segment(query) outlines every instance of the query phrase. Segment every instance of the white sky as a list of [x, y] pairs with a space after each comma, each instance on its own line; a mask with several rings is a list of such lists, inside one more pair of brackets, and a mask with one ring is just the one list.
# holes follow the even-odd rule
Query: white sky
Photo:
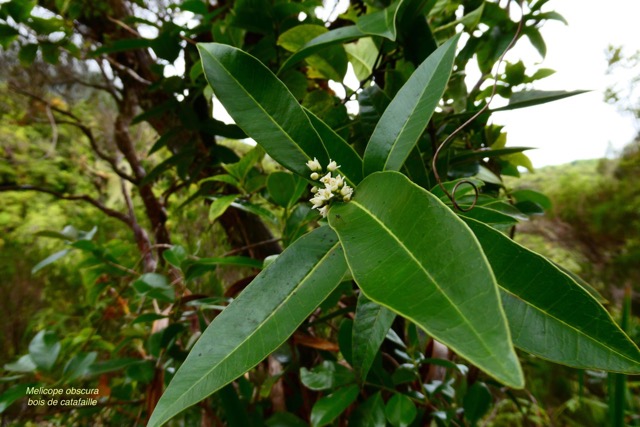
[[[569, 27], [555, 20], [543, 25], [542, 33], [547, 43], [547, 56], [540, 66], [557, 70], [556, 74], [536, 83], [534, 88], [544, 90], [563, 90], [590, 89], [594, 92], [535, 107], [493, 114], [495, 123], [506, 125], [509, 146], [531, 146], [539, 149], [527, 152], [535, 167], [565, 163], [579, 159], [597, 158], [612, 154], [611, 149], [618, 150], [631, 141], [639, 130], [633, 119], [618, 112], [615, 107], [604, 102], [604, 89], [616, 81], [610, 76], [606, 76], [607, 66], [605, 52], [608, 45], [623, 45], [629, 54], [640, 49], [640, 0], [610, 0], [606, 2], [597, 2], [590, 0], [553, 0], [548, 3], [549, 9], [561, 13], [569, 23]], [[507, 55], [507, 61], [516, 62], [521, 57], [527, 66], [541, 61], [540, 55], [526, 41]]]

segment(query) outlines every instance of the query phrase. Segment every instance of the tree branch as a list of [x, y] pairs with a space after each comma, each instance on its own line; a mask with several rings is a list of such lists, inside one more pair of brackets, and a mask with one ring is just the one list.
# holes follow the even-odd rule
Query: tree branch
[[86, 202], [97, 208], [107, 215], [123, 222], [130, 227], [132, 226], [131, 218], [127, 215], [107, 207], [99, 201], [87, 195], [69, 195], [41, 187], [30, 185], [0, 185], [0, 192], [21, 191], [31, 191], [49, 194], [57, 198], [65, 200], [78, 200]]
[[34, 99], [44, 104], [47, 108], [48, 112], [54, 111], [72, 119], [73, 120], [64, 120], [56, 119], [52, 126], [56, 123], [59, 124], [67, 124], [78, 128], [87, 138], [92, 149], [99, 158], [107, 162], [118, 176], [137, 185], [137, 180], [133, 177], [128, 175], [118, 167], [118, 161], [100, 149], [91, 129], [82, 123], [81, 119], [72, 113], [53, 105], [48, 101], [41, 97], [11, 85], [10, 89], [17, 93]]
[[88, 140], [93, 150], [99, 158], [109, 163], [114, 173], [116, 173], [119, 177], [137, 185], [138, 180], [135, 178], [127, 174], [119, 168], [117, 160], [101, 150], [98, 145], [92, 133], [91, 129], [79, 122], [64, 120], [57, 120], [57, 124], [65, 124], [74, 126], [81, 130]]

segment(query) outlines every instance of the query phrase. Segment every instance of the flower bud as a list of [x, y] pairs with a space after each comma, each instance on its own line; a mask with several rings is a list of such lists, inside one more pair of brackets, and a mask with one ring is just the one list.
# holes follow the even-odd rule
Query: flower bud
[[331, 172], [332, 172], [339, 168], [340, 166], [334, 161], [330, 160], [330, 162], [327, 167], [327, 170]]
[[307, 162], [306, 165], [310, 170], [316, 172], [321, 170], [322, 169], [320, 164], [318, 160], [314, 156], [314, 159]]

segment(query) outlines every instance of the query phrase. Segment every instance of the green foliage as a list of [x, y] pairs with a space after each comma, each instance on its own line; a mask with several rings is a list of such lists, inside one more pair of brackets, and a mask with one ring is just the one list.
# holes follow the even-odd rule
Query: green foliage
[[[19, 336], [2, 356], [6, 373], [0, 386], [0, 410], [17, 426], [30, 419], [23, 400], [28, 387], [99, 387], [98, 406], [63, 411], [39, 407], [38, 416], [53, 424], [292, 426], [307, 425], [416, 426], [549, 424], [553, 406], [579, 419], [603, 419], [604, 376], [594, 370], [636, 374], [640, 361], [633, 324], [623, 333], [590, 285], [506, 237], [511, 230], [548, 210], [570, 222], [596, 224], [591, 231], [619, 233], [628, 249], [618, 261], [632, 265], [637, 233], [627, 237], [619, 221], [636, 224], [631, 210], [616, 218], [610, 204], [600, 210], [572, 209], [531, 188], [513, 190], [502, 179], [533, 168], [522, 147], [507, 146], [507, 135], [489, 120], [493, 111], [538, 105], [582, 92], [535, 91], [535, 82], [553, 73], [516, 60], [492, 77], [498, 59], [514, 37], [527, 37], [543, 57], [547, 48], [539, 30], [541, 23], [564, 18], [544, 8], [545, 0], [524, 1], [522, 35], [510, 12], [517, 2], [459, 1], [353, 2], [339, 20], [325, 22], [316, 16], [317, 1], [240, 1], [216, 4], [189, 0], [169, 4], [117, 2], [10, 2], [0, 8], [0, 43], [3, 57], [0, 136], [4, 139], [0, 171], [2, 246], [15, 262], [0, 264], [0, 272], [24, 285], [24, 295], [4, 285], [3, 299], [37, 296], [29, 323], [12, 326]], [[620, 182], [637, 172], [636, 153], [630, 151], [614, 171], [620, 193], [635, 201], [635, 193]], [[585, 369], [595, 390], [575, 391], [577, 373], [566, 366]], [[465, 67], [475, 60], [483, 75], [471, 89], [465, 85]], [[486, 108], [493, 87], [510, 103], [496, 110]], [[343, 80], [351, 63], [359, 86], [349, 88]], [[618, 380], [614, 405], [625, 416]], [[551, 407], [542, 409], [529, 395], [529, 389]], [[219, 102], [236, 123], [222, 122]], [[484, 110], [470, 124], [460, 127], [480, 109]], [[172, 69], [179, 57], [186, 69]]]

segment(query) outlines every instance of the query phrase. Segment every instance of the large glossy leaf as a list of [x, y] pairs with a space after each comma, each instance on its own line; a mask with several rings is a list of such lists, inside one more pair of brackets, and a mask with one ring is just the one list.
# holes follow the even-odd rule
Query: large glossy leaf
[[380, 119], [366, 147], [364, 158], [364, 176], [376, 171], [387, 170], [399, 170], [425, 129], [431, 117], [443, 94], [452, 70], [456, 47], [459, 36], [455, 36], [442, 45], [421, 64], [399, 91], [387, 108]]
[[530, 353], [555, 362], [579, 368], [598, 369], [633, 374], [640, 374], [640, 350], [615, 323], [609, 314], [591, 294], [545, 258], [521, 246], [504, 235], [483, 224], [471, 219], [465, 219], [481, 243], [501, 288], [502, 302], [508, 318], [515, 345]]
[[149, 422], [148, 426], [159, 426], [184, 409], [198, 402], [252, 368], [282, 344], [320, 303], [336, 288], [347, 269], [343, 254], [335, 234], [329, 227], [321, 227], [299, 239], [288, 248], [253, 281], [209, 326], [195, 345], [161, 398]]
[[329, 213], [329, 222], [338, 234], [353, 276], [364, 294], [373, 301], [409, 319], [462, 356], [500, 381], [512, 387], [522, 387], [524, 379], [512, 345], [494, 277], [478, 243], [472, 233], [456, 215], [432, 194], [409, 181], [404, 175], [396, 172], [379, 172], [366, 177], [357, 188], [352, 202], [333, 206]]
[[328, 158], [318, 135], [296, 99], [287, 88], [267, 67], [254, 57], [231, 46], [214, 43], [198, 44], [206, 77], [215, 94], [231, 116], [244, 131], [266, 150], [271, 157], [291, 170], [304, 176], [309, 172], [304, 163], [316, 156], [322, 164], [328, 163]]
[[368, 372], [372, 365], [375, 357], [396, 316], [394, 312], [370, 300], [362, 293], [358, 299], [352, 332], [352, 364], [359, 379], [363, 381], [366, 379]]

